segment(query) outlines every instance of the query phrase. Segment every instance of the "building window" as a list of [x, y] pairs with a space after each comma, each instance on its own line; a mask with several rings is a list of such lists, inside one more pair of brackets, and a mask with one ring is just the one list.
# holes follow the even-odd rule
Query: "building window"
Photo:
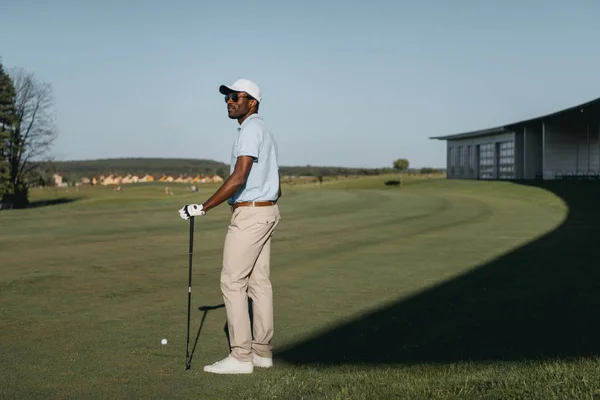
[[499, 179], [514, 179], [514, 141], [507, 141], [499, 143], [499, 161], [498, 165], [499, 173]]
[[471, 163], [472, 157], [472, 147], [473, 146], [469, 145], [466, 147], [466, 151], [464, 155], [464, 164], [466, 168], [467, 173], [470, 174], [472, 173], [472, 161]]
[[494, 179], [494, 143], [489, 143], [487, 144], [483, 144], [479, 146], [479, 179]]
[[474, 174], [475, 172], [477, 160], [476, 162], [476, 147], [474, 146], [470, 146], [470, 174]]
[[449, 152], [448, 156], [449, 164], [449, 175], [452, 176], [454, 175], [455, 169], [455, 155], [456, 149], [453, 147], [449, 147]]

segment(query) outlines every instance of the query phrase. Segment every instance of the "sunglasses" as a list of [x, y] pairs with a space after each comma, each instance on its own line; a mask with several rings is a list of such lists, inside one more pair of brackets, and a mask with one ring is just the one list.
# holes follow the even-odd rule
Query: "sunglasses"
[[254, 98], [252, 96], [235, 92], [225, 94], [224, 99], [226, 103], [230, 98], [233, 102], [237, 102], [240, 98], [244, 98], [245, 97], [251, 100]]

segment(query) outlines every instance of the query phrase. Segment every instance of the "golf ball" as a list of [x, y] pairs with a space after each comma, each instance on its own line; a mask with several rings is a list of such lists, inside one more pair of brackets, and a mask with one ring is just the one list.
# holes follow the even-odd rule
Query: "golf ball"
[[167, 344], [167, 339], [162, 339], [161, 342], [163, 345]]

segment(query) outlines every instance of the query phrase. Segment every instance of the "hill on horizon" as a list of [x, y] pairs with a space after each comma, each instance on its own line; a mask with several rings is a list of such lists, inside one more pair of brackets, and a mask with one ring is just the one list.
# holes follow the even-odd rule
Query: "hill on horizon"
[[169, 158], [102, 158], [104, 159], [54, 161], [43, 163], [45, 168], [62, 175], [83, 177], [81, 176], [95, 176], [103, 174], [147, 174], [151, 175], [164, 174], [216, 174], [221, 176], [224, 174], [229, 174], [229, 166], [224, 163], [212, 160], [197, 159]]

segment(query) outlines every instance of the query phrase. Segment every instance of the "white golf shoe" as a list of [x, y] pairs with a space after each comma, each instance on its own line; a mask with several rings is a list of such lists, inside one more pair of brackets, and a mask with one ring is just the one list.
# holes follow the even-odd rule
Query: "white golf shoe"
[[270, 358], [262, 357], [253, 352], [253, 365], [257, 367], [268, 368], [272, 367], [273, 363], [272, 358]]
[[253, 362], [244, 362], [240, 361], [235, 358], [230, 354], [229, 356], [222, 360], [218, 361], [213, 364], [204, 366], [204, 371], [212, 373], [221, 374], [249, 374], [253, 372]]

